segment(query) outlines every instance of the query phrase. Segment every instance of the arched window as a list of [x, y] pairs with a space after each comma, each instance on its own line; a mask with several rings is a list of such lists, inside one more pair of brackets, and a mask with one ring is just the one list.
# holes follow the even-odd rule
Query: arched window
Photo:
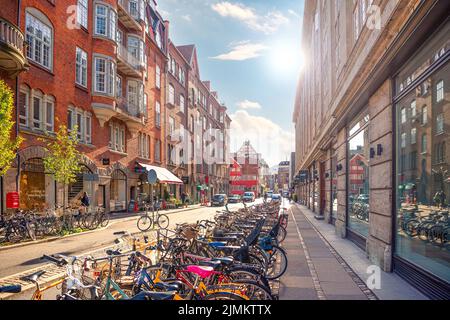
[[36, 9], [32, 8], [27, 8], [26, 11], [25, 21], [26, 27], [26, 39], [28, 44], [27, 51], [27, 57], [32, 61], [50, 70], [52, 69], [53, 55], [53, 28], [48, 18], [42, 13]]

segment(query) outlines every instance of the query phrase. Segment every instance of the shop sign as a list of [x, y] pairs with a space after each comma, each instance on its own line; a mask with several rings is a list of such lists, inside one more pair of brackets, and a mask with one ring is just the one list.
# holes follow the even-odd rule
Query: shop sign
[[181, 179], [182, 180], [184, 184], [189, 184], [189, 176], [182, 176]]
[[135, 173], [137, 173], [141, 174], [146, 172], [146, 169], [145, 168], [136, 166], [134, 169]]
[[19, 193], [17, 192], [8, 192], [6, 196], [6, 207], [12, 209], [18, 209], [19, 207]]
[[147, 174], [148, 180], [149, 183], [151, 184], [155, 184], [157, 181], [157, 176], [156, 171], [152, 169], [153, 170], [149, 170]]
[[102, 165], [110, 165], [110, 159], [108, 158], [103, 158], [102, 161]]

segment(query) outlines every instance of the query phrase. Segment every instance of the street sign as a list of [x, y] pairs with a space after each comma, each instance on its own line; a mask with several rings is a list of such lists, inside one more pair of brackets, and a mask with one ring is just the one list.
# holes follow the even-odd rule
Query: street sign
[[189, 176], [182, 176], [181, 179], [182, 180], [184, 184], [189, 184]]
[[8, 192], [6, 196], [6, 207], [12, 209], [18, 209], [19, 207], [19, 193], [17, 192]]
[[148, 178], [148, 182], [151, 184], [155, 184], [157, 181], [157, 175], [155, 170], [151, 169], [150, 171], [149, 169], [147, 176]]

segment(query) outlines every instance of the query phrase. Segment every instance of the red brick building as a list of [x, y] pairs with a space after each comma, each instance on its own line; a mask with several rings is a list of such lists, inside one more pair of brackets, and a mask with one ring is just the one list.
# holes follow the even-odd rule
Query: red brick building
[[[181, 129], [188, 126], [188, 80], [192, 62], [169, 41], [169, 22], [164, 20], [157, 10], [155, 1], [131, 0], [68, 0], [62, 1], [38, 0], [23, 0], [4, 4], [0, 10], [0, 75], [14, 91], [16, 99], [16, 126], [14, 135], [20, 134], [26, 139], [20, 149], [16, 160], [2, 181], [2, 205], [7, 192], [20, 190], [22, 209], [52, 207], [57, 204], [76, 202], [84, 190], [90, 195], [92, 206], [102, 206], [111, 211], [127, 210], [131, 200], [148, 199], [153, 195], [161, 198], [166, 191], [178, 196], [183, 187], [181, 178], [189, 175], [188, 164], [174, 165], [172, 157], [175, 142], [170, 134], [171, 128]], [[77, 130], [80, 143], [82, 172], [65, 193], [61, 184], [56, 183], [51, 175], [44, 172], [43, 159], [46, 155], [44, 139], [52, 139], [61, 123], [71, 130]], [[160, 172], [171, 171], [169, 180], [157, 185], [148, 184], [146, 172], [152, 168]], [[198, 84], [202, 93], [199, 97], [204, 109], [210, 92], [198, 78]], [[176, 60], [176, 71], [170, 68]], [[184, 95], [184, 107], [180, 100]], [[194, 69], [198, 70], [198, 61]], [[190, 143], [186, 148], [194, 147]]]
[[242, 195], [245, 191], [254, 192], [256, 197], [260, 197], [260, 191], [259, 184], [261, 155], [257, 153], [248, 140], [246, 141], [237, 152], [232, 155], [234, 160], [233, 164], [231, 165], [230, 180], [230, 193]]

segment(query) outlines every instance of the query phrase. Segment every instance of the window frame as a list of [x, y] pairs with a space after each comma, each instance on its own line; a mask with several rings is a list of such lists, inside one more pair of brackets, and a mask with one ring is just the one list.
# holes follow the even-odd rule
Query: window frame
[[[88, 56], [87, 52], [77, 46], [76, 49], [76, 70], [75, 83], [83, 87], [87, 88], [88, 84], [87, 81], [87, 77], [88, 69], [87, 71], [88, 61]], [[77, 79], [78, 75], [81, 79], [80, 83]], [[80, 56], [80, 60], [79, 62], [79, 58]], [[84, 84], [83, 82], [84, 79]]]
[[[54, 37], [54, 32], [53, 27], [49, 20], [48, 22], [38, 16], [46, 17], [41, 12], [33, 8], [27, 8], [25, 12], [25, 38], [28, 43], [26, 55], [28, 59], [42, 67], [48, 70], [53, 71], [53, 59]], [[48, 55], [48, 66], [44, 60], [44, 53], [46, 49], [44, 38], [44, 36], [40, 39], [38, 39], [40, 44], [40, 57], [38, 60], [36, 57], [36, 46], [37, 36], [34, 31], [32, 34], [28, 29], [29, 25], [34, 22], [33, 30], [36, 30], [36, 25], [42, 28], [38, 30], [40, 30], [43, 36], [44, 35], [44, 31], [48, 31], [50, 37], [49, 42], [47, 45]], [[42, 30], [46, 28], [49, 30]]]

